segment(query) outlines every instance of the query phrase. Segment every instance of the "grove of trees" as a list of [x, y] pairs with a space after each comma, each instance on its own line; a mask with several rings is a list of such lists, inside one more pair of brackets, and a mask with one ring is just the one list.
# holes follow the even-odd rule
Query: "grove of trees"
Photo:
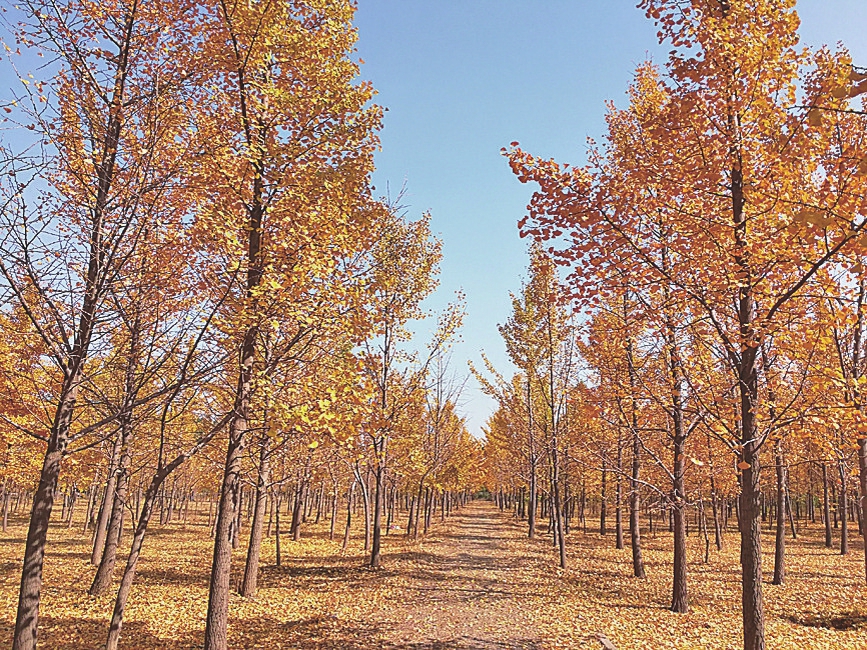
[[866, 534], [867, 447], [862, 390], [865, 375], [864, 310], [867, 198], [867, 112], [851, 100], [867, 93], [867, 70], [855, 66], [845, 49], [800, 47], [795, 0], [644, 0], [641, 5], [672, 49], [664, 66], [647, 62], [637, 68], [625, 109], [609, 105], [604, 143], [589, 143], [588, 165], [573, 167], [527, 153], [515, 142], [505, 154], [520, 181], [538, 185], [519, 228], [533, 240], [529, 277], [501, 331], [518, 374], [507, 380], [492, 367], [479, 377], [501, 406], [488, 424], [486, 458], [489, 481], [526, 518], [533, 537], [538, 506], [550, 514], [562, 568], [568, 566], [562, 538], [575, 516], [584, 522], [589, 498], [598, 504], [599, 531], [606, 533], [613, 490], [616, 545], [622, 548], [627, 510], [634, 576], [644, 578], [641, 521], [667, 521], [673, 544], [671, 611], [687, 612], [689, 605], [685, 526], [692, 515], [719, 549], [731, 516], [739, 532], [744, 650], [765, 648], [761, 531], [770, 510], [776, 521], [773, 584], [784, 582], [787, 517], [794, 536], [799, 520], [814, 519], [821, 501], [827, 545], [832, 545], [831, 510], [840, 527], [840, 553], [847, 553], [850, 519]]
[[518, 179], [535, 187], [519, 233], [530, 241], [527, 276], [499, 330], [513, 373], [484, 358], [470, 371], [496, 405], [480, 439], [470, 435], [461, 412], [463, 381], [450, 358], [465, 315], [463, 294], [435, 315], [423, 303], [436, 290], [443, 249], [427, 214], [411, 220], [399, 201], [378, 197], [371, 183], [383, 114], [370, 83], [359, 80], [353, 0], [23, 0], [0, 14], [13, 90], [0, 103], [0, 326], [0, 515], [5, 533], [10, 516], [27, 516], [12, 649], [36, 650], [46, 557], [57, 529], [83, 525], [94, 577], [75, 587], [95, 597], [115, 594], [103, 647], [117, 650], [150, 525], [197, 519], [213, 542], [202, 647], [228, 650], [231, 597], [257, 598], [265, 540], [273, 537], [278, 567], [313, 517], [344, 550], [360, 528], [369, 576], [385, 565], [386, 535], [416, 539], [476, 493], [526, 525], [527, 537], [550, 540], [562, 576], [582, 560], [574, 533], [591, 529], [620, 550], [635, 581], [647, 579], [645, 535], [664, 529], [671, 537], [670, 616], [690, 612], [691, 576], [687, 537], [698, 532], [704, 557], [738, 543], [744, 650], [766, 648], [762, 537], [773, 535], [773, 585], [794, 579], [787, 571], [787, 540], [820, 525], [825, 546], [848, 555], [855, 530], [867, 541], [867, 209], [867, 72], [843, 49], [801, 47], [794, 0], [640, 0], [670, 51], [664, 63], [638, 65], [623, 108], [609, 103], [604, 140], [589, 143], [587, 165], [573, 166], [536, 156], [514, 143], [502, 151]]
[[[3, 145], [0, 274], [2, 278], [2, 502], [4, 531], [9, 511], [31, 505], [13, 642], [15, 650], [35, 649], [49, 520], [59, 516], [71, 526], [74, 508], [86, 508], [85, 529], [93, 529], [93, 596], [111, 589], [125, 526], [134, 532], [110, 622], [106, 622], [106, 648], [119, 647], [124, 613], [151, 517], [165, 522], [207, 502], [214, 541], [204, 648], [226, 649], [232, 552], [252, 511], [241, 595], [255, 598], [263, 531], [269, 511], [279, 538], [280, 509], [291, 507], [290, 533], [297, 539], [312, 504], [329, 512], [334, 537], [342, 501], [349, 504], [344, 541], [359, 491], [364, 505], [365, 546], [372, 566], [379, 566], [381, 530], [396, 518], [405, 495], [413, 532], [466, 497], [480, 449], [455, 409], [460, 387], [448, 372], [448, 348], [462, 321], [461, 297], [442, 314], [425, 358], [410, 352], [408, 322], [428, 316], [419, 304], [435, 288], [441, 252], [426, 217], [410, 222], [399, 208], [374, 197], [370, 181], [382, 115], [370, 84], [355, 80], [353, 2], [142, 2], [138, 0], [47, 2], [34, 0], [6, 13], [11, 66], [19, 77], [19, 90], [3, 107], [11, 135]], [[37, 60], [44, 79], [17, 71]], [[222, 449], [222, 471], [215, 471], [216, 449]]]

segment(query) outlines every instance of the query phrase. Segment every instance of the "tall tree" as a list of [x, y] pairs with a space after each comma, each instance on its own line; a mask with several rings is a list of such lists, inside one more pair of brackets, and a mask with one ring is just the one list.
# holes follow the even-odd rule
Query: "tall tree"
[[237, 517], [237, 493], [256, 376], [255, 360], [262, 355], [261, 338], [264, 327], [279, 313], [293, 313], [303, 321], [303, 310], [295, 311], [298, 302], [318, 288], [312, 281], [331, 274], [348, 252], [362, 250], [370, 243], [371, 226], [379, 212], [368, 191], [381, 110], [368, 104], [373, 92], [370, 84], [354, 82], [359, 67], [350, 59], [356, 35], [351, 23], [355, 6], [347, 0], [329, 3], [217, 0], [200, 6], [196, 16], [207, 36], [201, 44], [191, 40], [190, 47], [202, 48], [197, 62], [206, 96], [197, 115], [198, 129], [210, 139], [197, 171], [197, 182], [210, 198], [197, 215], [199, 237], [215, 264], [223, 264], [223, 276], [241, 273], [244, 287], [227, 306], [227, 348], [236, 350], [236, 384], [217, 519], [205, 639], [207, 650], [226, 649], [232, 526]]

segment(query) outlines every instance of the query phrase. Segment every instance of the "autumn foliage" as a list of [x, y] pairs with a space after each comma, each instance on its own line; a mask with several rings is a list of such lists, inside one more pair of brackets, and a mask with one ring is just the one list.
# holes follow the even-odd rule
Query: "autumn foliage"
[[[408, 626], [419, 589], [510, 597], [486, 604], [494, 634], [530, 629], [521, 642], [579, 646], [597, 633], [624, 646], [778, 647], [857, 642], [863, 593], [843, 612], [822, 589], [824, 579], [853, 591], [867, 584], [867, 552], [855, 563], [849, 549], [867, 534], [867, 416], [864, 409], [867, 270], [867, 72], [843, 49], [801, 47], [794, 0], [641, 0], [640, 6], [671, 50], [664, 62], [638, 65], [623, 105], [608, 103], [605, 134], [579, 167], [536, 156], [514, 143], [503, 151], [515, 176], [535, 190], [518, 230], [530, 243], [526, 276], [499, 328], [512, 368], [498, 368], [485, 357], [470, 372], [496, 405], [481, 439], [471, 436], [461, 413], [463, 381], [450, 356], [464, 318], [463, 293], [436, 315], [423, 302], [437, 289], [443, 247], [427, 214], [412, 220], [397, 201], [377, 197], [371, 181], [384, 113], [358, 63], [353, 0], [26, 1], [3, 10], [3, 40], [13, 87], [0, 104], [4, 128], [0, 154], [0, 502], [3, 531], [21, 535], [0, 550], [16, 578], [1, 587], [17, 608], [8, 636], [15, 650], [60, 643], [53, 621], [71, 612], [90, 621], [73, 642], [108, 648], [191, 644], [213, 650], [288, 642], [359, 648], [350, 621], [369, 644], [395, 643], [394, 630], [452, 643], [443, 630], [473, 628], [463, 604], [450, 611], [433, 598], [417, 605], [425, 620]], [[174, 620], [171, 634], [155, 637], [148, 625]], [[838, 637], [810, 629], [846, 625]], [[387, 632], [376, 627], [391, 598]]]

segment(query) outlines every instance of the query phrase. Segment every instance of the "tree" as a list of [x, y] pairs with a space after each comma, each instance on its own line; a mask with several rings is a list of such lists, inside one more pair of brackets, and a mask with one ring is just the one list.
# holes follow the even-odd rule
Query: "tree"
[[[262, 328], [281, 310], [294, 310], [308, 291], [317, 291], [308, 279], [330, 276], [349, 251], [365, 250], [379, 209], [368, 193], [381, 110], [367, 104], [373, 93], [369, 84], [353, 82], [359, 67], [349, 58], [356, 37], [351, 25], [354, 8], [347, 0], [322, 5], [308, 2], [253, 3], [219, 0], [199, 8], [201, 27], [207, 34], [197, 58], [203, 88], [208, 89], [198, 117], [198, 129], [209, 137], [209, 147], [197, 170], [198, 183], [211, 199], [199, 209], [197, 225], [203, 245], [215, 262], [224, 264], [223, 277], [239, 272], [244, 279], [243, 289], [228, 306], [226, 347], [236, 350], [237, 376], [217, 522], [205, 639], [207, 650], [226, 649], [232, 526], [255, 381], [255, 360], [261, 353]], [[189, 46], [197, 49], [201, 44], [191, 40]]]
[[428, 214], [416, 222], [406, 221], [393, 210], [379, 228], [377, 240], [371, 250], [370, 280], [373, 297], [367, 316], [370, 324], [370, 336], [363, 344], [362, 360], [369, 390], [369, 420], [364, 430], [375, 476], [370, 567], [379, 567], [381, 563], [381, 523], [385, 485], [389, 456], [388, 442], [409, 408], [423, 399], [425, 382], [431, 362], [439, 356], [459, 328], [462, 320], [461, 296], [440, 315], [437, 329], [428, 345], [427, 356], [420, 360], [401, 346], [412, 337], [406, 324], [425, 315], [420, 304], [437, 286], [436, 276], [441, 255], [441, 243], [431, 236]]

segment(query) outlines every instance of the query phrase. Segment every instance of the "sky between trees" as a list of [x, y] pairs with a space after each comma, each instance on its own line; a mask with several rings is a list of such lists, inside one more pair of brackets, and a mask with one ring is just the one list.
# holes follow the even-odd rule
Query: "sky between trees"
[[[478, 360], [481, 348], [503, 371], [510, 365], [496, 325], [507, 320], [511, 306], [508, 293], [519, 289], [527, 264], [526, 245], [514, 224], [523, 216], [533, 188], [518, 182], [499, 150], [514, 140], [533, 153], [578, 165], [585, 163], [586, 137], [598, 138], [604, 131], [605, 100], [624, 106], [626, 89], [636, 67], [648, 57], [661, 64], [667, 51], [657, 44], [656, 29], [632, 1], [552, 0], [529, 2], [522, 0], [364, 0], [354, 19], [359, 31], [358, 54], [363, 61], [362, 77], [372, 81], [379, 94], [376, 101], [387, 109], [374, 179], [378, 193], [396, 195], [406, 182], [404, 202], [413, 218], [428, 210], [432, 213], [432, 230], [441, 234], [445, 246], [440, 288], [427, 304], [441, 309], [460, 287], [467, 293], [467, 312], [460, 342], [454, 348], [454, 366], [462, 370], [466, 359]], [[845, 43], [857, 63], [867, 64], [867, 4], [860, 0], [798, 0], [802, 42], [806, 45]], [[470, 431], [477, 435], [496, 405], [482, 394], [471, 377], [463, 398]]]

